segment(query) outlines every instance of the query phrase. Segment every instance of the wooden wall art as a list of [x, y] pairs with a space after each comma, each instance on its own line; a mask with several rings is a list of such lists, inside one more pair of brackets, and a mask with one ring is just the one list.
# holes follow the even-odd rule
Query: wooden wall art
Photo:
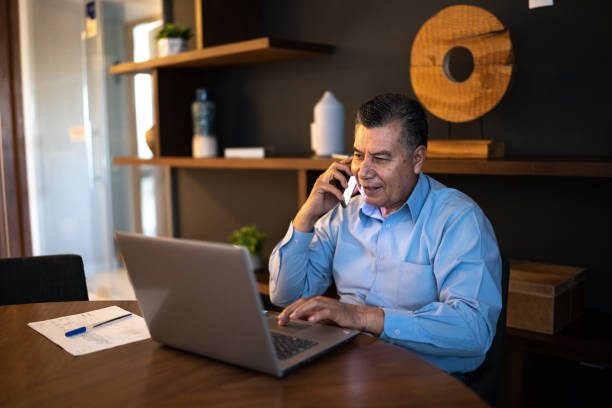
[[464, 122], [479, 118], [497, 105], [504, 95], [510, 82], [514, 64], [514, 59], [509, 32], [494, 15], [479, 7], [464, 5], [459, 5], [445, 8], [426, 21], [417, 34], [412, 47], [410, 75], [415, 94], [428, 111], [440, 118], [450, 122]]

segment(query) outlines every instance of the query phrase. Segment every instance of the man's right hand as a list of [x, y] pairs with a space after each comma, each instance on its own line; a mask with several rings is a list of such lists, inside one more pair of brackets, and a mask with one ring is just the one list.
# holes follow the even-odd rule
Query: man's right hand
[[[318, 177], [307, 200], [298, 212], [293, 221], [293, 227], [302, 232], [311, 232], [317, 219], [343, 200], [343, 192], [348, 186], [348, 179], [352, 174], [350, 167], [352, 156], [339, 162], [332, 163], [328, 169]], [[337, 180], [342, 186], [342, 190], [337, 187], [335, 183]]]

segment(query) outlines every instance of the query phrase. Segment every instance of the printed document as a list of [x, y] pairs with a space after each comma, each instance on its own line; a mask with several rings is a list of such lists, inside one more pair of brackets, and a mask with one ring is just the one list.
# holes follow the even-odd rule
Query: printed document
[[44, 321], [28, 323], [28, 326], [37, 331], [73, 355], [78, 356], [150, 338], [150, 334], [143, 318], [134, 314], [128, 317], [91, 329], [82, 334], [66, 337], [66, 332], [84, 326], [89, 326], [121, 316], [129, 312], [117, 306], [112, 306], [101, 309], [69, 316], [66, 316]]

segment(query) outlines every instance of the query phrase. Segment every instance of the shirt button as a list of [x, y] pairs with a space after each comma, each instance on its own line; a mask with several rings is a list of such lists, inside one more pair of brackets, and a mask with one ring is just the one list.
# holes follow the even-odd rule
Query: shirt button
[[439, 344], [439, 339], [436, 339], [435, 342], [437, 344]]
[[386, 228], [390, 228], [390, 224], [387, 223], [386, 226]]
[[298, 242], [297, 238], [296, 240], [295, 238], [294, 243], [297, 244]]
[[381, 260], [385, 259], [383, 258], [385, 257], [381, 255], [379, 258]]
[[399, 329], [395, 329], [394, 332], [395, 335], [399, 335], [400, 334], [400, 330]]
[[381, 291], [378, 289], [376, 289], [375, 292], [378, 293]]

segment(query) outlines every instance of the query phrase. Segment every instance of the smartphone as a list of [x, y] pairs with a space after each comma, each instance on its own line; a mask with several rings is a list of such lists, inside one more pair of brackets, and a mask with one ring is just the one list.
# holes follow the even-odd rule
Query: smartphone
[[357, 183], [356, 177], [355, 176], [351, 176], [348, 180], [348, 187], [344, 190], [343, 195], [344, 198], [341, 204], [344, 208], [346, 208], [352, 196], [354, 190]]

